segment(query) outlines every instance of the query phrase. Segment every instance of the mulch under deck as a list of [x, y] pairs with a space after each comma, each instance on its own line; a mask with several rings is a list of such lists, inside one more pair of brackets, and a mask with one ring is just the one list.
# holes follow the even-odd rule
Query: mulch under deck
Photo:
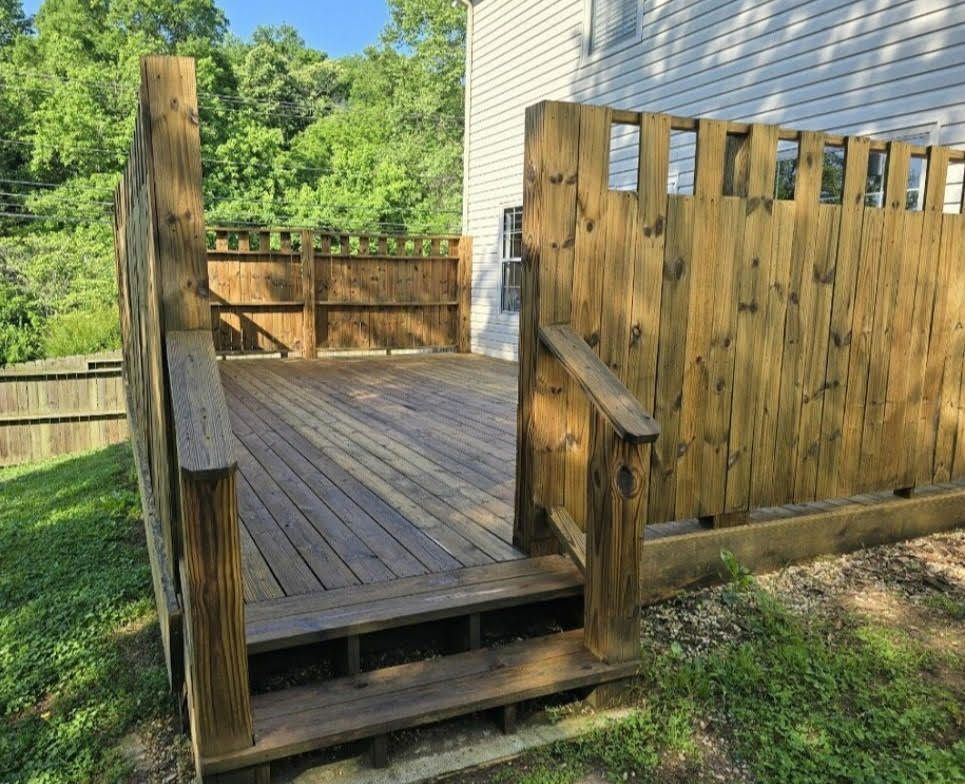
[[321, 361], [260, 359], [221, 362], [221, 373], [237, 443], [239, 493], [245, 596], [248, 604], [521, 559], [524, 555], [511, 545], [515, 457], [516, 365], [474, 355], [443, 354]]

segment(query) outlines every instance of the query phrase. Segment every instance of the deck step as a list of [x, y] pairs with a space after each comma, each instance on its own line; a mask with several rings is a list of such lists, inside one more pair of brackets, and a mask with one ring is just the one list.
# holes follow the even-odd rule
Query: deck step
[[606, 664], [589, 653], [583, 645], [583, 629], [521, 641], [497, 648], [482, 649], [435, 659], [409, 663], [350, 677], [253, 696], [252, 703], [256, 742], [249, 749], [203, 760], [204, 774], [212, 774], [257, 765], [277, 759], [489, 709], [627, 677], [637, 671], [638, 663]]
[[256, 602], [246, 606], [246, 631], [249, 654], [255, 654], [426, 622], [578, 595], [582, 592], [583, 578], [579, 570], [564, 556], [553, 555], [466, 568], [451, 572], [402, 579], [317, 593]]

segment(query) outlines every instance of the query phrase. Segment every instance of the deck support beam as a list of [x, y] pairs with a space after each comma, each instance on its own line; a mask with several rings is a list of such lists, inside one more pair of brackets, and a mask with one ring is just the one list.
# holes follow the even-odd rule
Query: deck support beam
[[370, 762], [373, 768], [380, 769], [388, 767], [388, 735], [382, 734], [374, 737], [370, 740], [369, 749]]

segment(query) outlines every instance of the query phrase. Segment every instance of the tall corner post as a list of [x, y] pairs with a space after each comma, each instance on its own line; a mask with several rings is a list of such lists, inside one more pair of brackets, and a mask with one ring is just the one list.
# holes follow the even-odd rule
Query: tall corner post
[[577, 179], [581, 108], [576, 104], [545, 101], [527, 108], [525, 131], [521, 304], [519, 327], [519, 403], [517, 417], [517, 469], [514, 544], [531, 556], [559, 552], [559, 545], [547, 522], [547, 510], [563, 504], [567, 452], [566, 409], [569, 378], [539, 340], [539, 326], [570, 321], [577, 210]]
[[304, 304], [303, 317], [302, 354], [304, 358], [311, 359], [317, 358], [316, 317], [316, 290], [314, 232], [305, 228], [301, 233], [300, 245], [301, 263], [301, 278]]
[[[147, 170], [150, 197], [149, 220], [157, 260], [165, 354], [165, 378], [170, 406], [170, 439], [176, 455], [180, 543], [179, 564], [184, 620], [185, 670], [193, 748], [199, 777], [203, 774], [204, 760], [252, 746], [253, 740], [235, 471], [227, 409], [217, 367], [212, 336], [205, 225], [203, 208], [199, 118], [194, 59], [182, 57], [149, 56], [141, 60], [141, 113], [149, 127]], [[264, 771], [251, 770], [249, 779], [254, 782]]]
[[473, 241], [472, 237], [463, 235], [459, 240], [458, 245], [457, 298], [457, 331], [456, 348], [459, 353], [471, 353], [471, 301], [472, 281]]

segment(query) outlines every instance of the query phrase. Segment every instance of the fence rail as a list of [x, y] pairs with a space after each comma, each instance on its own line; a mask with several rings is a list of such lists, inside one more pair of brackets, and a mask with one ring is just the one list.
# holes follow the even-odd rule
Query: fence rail
[[453, 348], [468, 352], [471, 247], [469, 238], [450, 235], [427, 236], [401, 235], [352, 235], [301, 229], [215, 227], [208, 232], [208, 262], [215, 347], [221, 353], [278, 352], [313, 356], [318, 350], [432, 348]]
[[0, 466], [14, 465], [118, 443], [128, 436], [120, 360], [112, 355], [93, 355], [38, 361], [0, 370]]

